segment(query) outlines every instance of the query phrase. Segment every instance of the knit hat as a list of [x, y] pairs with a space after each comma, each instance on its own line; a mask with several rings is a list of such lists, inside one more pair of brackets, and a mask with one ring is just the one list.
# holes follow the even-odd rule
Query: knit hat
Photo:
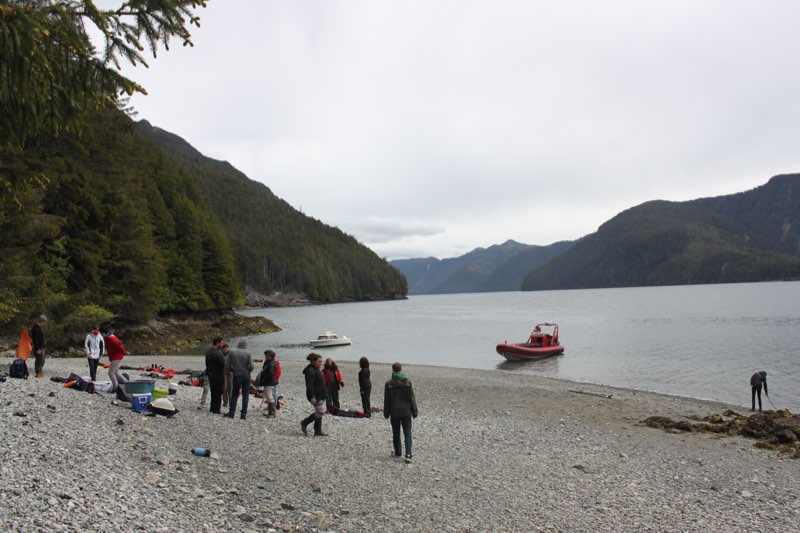
[[246, 349], [248, 346], [248, 344], [246, 339], [242, 339], [238, 342], [237, 347], [237, 348], [242, 349]]
[[37, 320], [38, 322], [45, 323], [47, 322], [47, 318], [43, 313], [42, 316], [41, 314]]

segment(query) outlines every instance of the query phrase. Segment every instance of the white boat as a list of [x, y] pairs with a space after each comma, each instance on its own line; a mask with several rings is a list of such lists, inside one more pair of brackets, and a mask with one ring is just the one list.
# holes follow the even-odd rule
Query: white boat
[[344, 345], [349, 345], [353, 342], [348, 337], [344, 336], [340, 337], [335, 333], [327, 330], [323, 335], [319, 335], [317, 339], [309, 341], [312, 347], [326, 347]]

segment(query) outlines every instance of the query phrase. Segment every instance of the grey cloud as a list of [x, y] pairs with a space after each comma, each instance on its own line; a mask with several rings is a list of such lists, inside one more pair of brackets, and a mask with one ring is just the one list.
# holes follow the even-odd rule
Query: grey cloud
[[444, 227], [421, 221], [384, 219], [372, 217], [361, 219], [342, 220], [339, 226], [345, 231], [355, 235], [364, 242], [375, 245], [379, 245], [412, 237], [425, 237], [439, 234], [444, 231]]
[[151, 63], [151, 68], [127, 72], [151, 93], [133, 100], [142, 118], [184, 137], [206, 155], [227, 160], [305, 213], [340, 227], [374, 249], [404, 255], [413, 251], [443, 257], [514, 239], [534, 245], [581, 237], [621, 210], [650, 199], [680, 200], [750, 189], [775, 174], [800, 170], [796, 125], [800, 120], [800, 69], [798, 64], [800, 3], [775, 1], [768, 6], [717, 0], [654, 3], [626, 0], [581, 4], [527, 0], [461, 0], [354, 3], [334, 0], [322, 3], [244, 1], [212, 4], [200, 13], [204, 25], [194, 32], [195, 48], [175, 47]]

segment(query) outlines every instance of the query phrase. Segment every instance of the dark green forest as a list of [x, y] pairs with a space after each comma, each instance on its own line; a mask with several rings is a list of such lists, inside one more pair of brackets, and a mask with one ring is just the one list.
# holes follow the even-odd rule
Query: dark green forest
[[187, 158], [156, 145], [125, 113], [113, 108], [92, 113], [79, 136], [70, 133], [30, 140], [22, 152], [0, 152], [3, 172], [19, 183], [15, 196], [0, 198], [0, 326], [14, 329], [42, 311], [67, 327], [112, 319], [145, 320], [163, 312], [225, 309], [243, 304], [243, 287], [247, 283], [263, 291], [290, 290], [306, 293], [310, 298], [325, 302], [402, 297], [406, 293], [404, 277], [352, 237], [299, 213], [270, 193], [265, 186], [252, 182], [225, 163]]
[[228, 309], [242, 304], [245, 285], [266, 293], [276, 290], [304, 293], [310, 299], [326, 302], [404, 297], [407, 289], [403, 276], [350, 236], [301, 214], [226, 163], [207, 159], [176, 137], [143, 124], [138, 127], [126, 113], [127, 97], [147, 90], [120, 73], [121, 62], [147, 66], [147, 52], [155, 59], [160, 48], [168, 51], [170, 41], [192, 46], [190, 29], [200, 26], [198, 14], [207, 0], [126, 0], [111, 9], [86, 0], [43, 0], [35, 2], [0, 2], [0, 281], [0, 330], [11, 331], [43, 312], [65, 329], [111, 320], [143, 321], [161, 313]]
[[239, 272], [245, 285], [259, 292], [298, 291], [317, 301], [328, 302], [351, 300], [390, 299], [405, 296], [407, 290], [405, 277], [357, 240], [338, 229], [301, 213], [275, 195], [263, 184], [251, 180], [228, 163], [214, 160], [204, 156], [179, 137], [142, 121], [138, 124], [141, 131], [165, 149], [178, 166], [189, 168], [231, 241]]
[[535, 290], [742, 282], [800, 279], [800, 239], [797, 234], [800, 223], [800, 175], [775, 176], [766, 185], [739, 194], [682, 202], [652, 201], [624, 211], [601, 226], [598, 231], [581, 239], [572, 248], [525, 276], [521, 290]]

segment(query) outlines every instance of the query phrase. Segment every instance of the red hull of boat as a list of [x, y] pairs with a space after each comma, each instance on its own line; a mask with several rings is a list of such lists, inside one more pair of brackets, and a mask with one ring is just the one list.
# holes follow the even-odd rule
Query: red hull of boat
[[546, 358], [563, 353], [564, 347], [559, 345], [543, 347], [539, 346], [533, 347], [520, 344], [513, 344], [503, 343], [497, 345], [496, 349], [497, 353], [511, 361], [532, 360]]

